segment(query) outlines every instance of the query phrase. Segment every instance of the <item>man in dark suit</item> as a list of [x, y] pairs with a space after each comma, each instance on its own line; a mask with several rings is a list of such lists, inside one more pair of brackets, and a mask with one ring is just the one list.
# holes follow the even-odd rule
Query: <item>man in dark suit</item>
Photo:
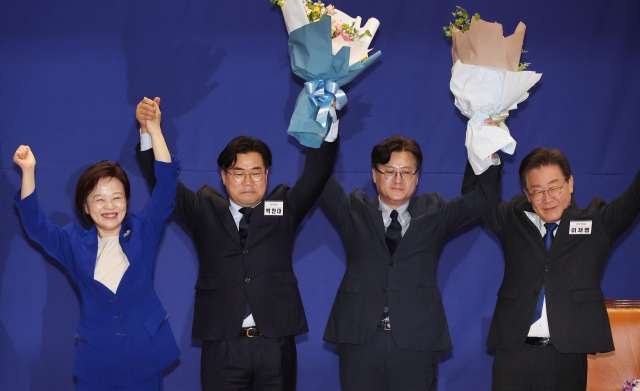
[[330, 315], [324, 336], [325, 341], [339, 344], [341, 381], [344, 391], [413, 390], [435, 390], [437, 383], [438, 352], [452, 349], [440, 291], [436, 279], [436, 267], [443, 240], [447, 234], [481, 216], [499, 202], [501, 189], [501, 173], [498, 159], [494, 160], [495, 165], [479, 176], [476, 189], [463, 196], [448, 201], [436, 192], [422, 194], [414, 198], [422, 161], [422, 153], [416, 141], [399, 136], [395, 136], [375, 146], [371, 154], [372, 174], [378, 196], [372, 199], [359, 189], [347, 195], [333, 176], [327, 184], [322, 195], [323, 203], [338, 224], [347, 255], [347, 266]]
[[[559, 151], [539, 147], [524, 158], [519, 169], [520, 179], [525, 195], [515, 195], [510, 202], [502, 202], [483, 217], [484, 222], [498, 237], [502, 245], [505, 261], [505, 271], [489, 333], [487, 345], [497, 350], [493, 366], [493, 390], [551, 390], [582, 391], [586, 389], [587, 367], [586, 353], [606, 352], [614, 349], [604, 298], [600, 285], [601, 272], [613, 243], [632, 223], [640, 211], [640, 177], [638, 176], [624, 193], [609, 204], [599, 197], [594, 198], [586, 209], [580, 209], [572, 198], [574, 183], [568, 159]], [[466, 176], [462, 193], [474, 187], [475, 178]]]
[[[175, 211], [192, 233], [199, 257], [199, 275], [196, 284], [196, 297], [192, 338], [202, 340], [201, 380], [204, 390], [295, 390], [296, 370], [296, 349], [294, 336], [308, 331], [305, 315], [292, 266], [292, 251], [296, 230], [322, 191], [331, 174], [337, 150], [337, 142], [324, 142], [319, 149], [308, 149], [304, 171], [293, 187], [281, 184], [265, 197], [272, 154], [267, 145], [254, 137], [240, 136], [232, 140], [219, 155], [218, 164], [229, 199], [205, 184], [196, 193], [179, 182]], [[137, 151], [146, 177], [153, 187], [152, 151], [143, 146]], [[139, 121], [154, 117], [159, 99], [152, 101], [145, 98], [137, 107], [136, 115]]]

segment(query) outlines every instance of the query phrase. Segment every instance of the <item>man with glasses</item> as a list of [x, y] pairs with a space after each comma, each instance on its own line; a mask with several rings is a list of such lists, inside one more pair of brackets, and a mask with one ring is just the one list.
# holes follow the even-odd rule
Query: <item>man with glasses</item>
[[[524, 158], [519, 169], [520, 182], [526, 195], [515, 195], [510, 202], [502, 202], [483, 217], [485, 224], [496, 234], [502, 245], [505, 261], [505, 271], [489, 333], [487, 345], [497, 350], [493, 365], [493, 390], [546, 390], [585, 391], [587, 376], [587, 353], [606, 352], [614, 349], [604, 298], [600, 285], [601, 273], [612, 245], [632, 223], [640, 211], [640, 179], [639, 175], [624, 193], [609, 204], [598, 196], [584, 209], [580, 209], [572, 199], [574, 181], [568, 160], [560, 151], [538, 148]], [[466, 175], [462, 193], [473, 188], [477, 178]]]
[[478, 177], [476, 188], [465, 195], [448, 201], [437, 192], [427, 193], [414, 197], [422, 163], [422, 155], [419, 145], [413, 140], [397, 135], [374, 146], [371, 155], [372, 176], [377, 190], [377, 197], [371, 198], [359, 189], [347, 195], [337, 180], [332, 177], [328, 182], [322, 195], [323, 203], [338, 224], [347, 256], [345, 273], [337, 293], [324, 336], [325, 341], [340, 345], [340, 374], [343, 391], [422, 390], [436, 390], [439, 352], [452, 349], [440, 291], [437, 285], [436, 268], [442, 243], [446, 235], [486, 213], [499, 202], [501, 190], [501, 172], [499, 158], [494, 159], [495, 164]]
[[[199, 275], [195, 286], [196, 294], [192, 338], [202, 340], [201, 377], [203, 390], [296, 390], [296, 348], [294, 336], [309, 331], [292, 264], [292, 252], [296, 230], [322, 191], [332, 172], [337, 149], [337, 142], [324, 142], [319, 149], [308, 149], [303, 172], [293, 188], [281, 183], [265, 196], [272, 157], [269, 147], [260, 140], [246, 136], [237, 136], [220, 153], [217, 161], [228, 199], [207, 184], [195, 192], [179, 182], [175, 211], [192, 233], [199, 259]], [[156, 118], [160, 98], [153, 100], [145, 98], [137, 107], [136, 116], [141, 125], [142, 139], [138, 153], [147, 181], [154, 187], [153, 154], [144, 144], [145, 120]], [[331, 130], [337, 132], [337, 121]]]

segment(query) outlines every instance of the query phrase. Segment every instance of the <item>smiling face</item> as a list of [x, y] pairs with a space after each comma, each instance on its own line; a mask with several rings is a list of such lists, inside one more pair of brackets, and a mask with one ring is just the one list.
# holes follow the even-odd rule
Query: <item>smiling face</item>
[[393, 179], [387, 179], [379, 170], [383, 172], [387, 169], [391, 169], [398, 171], [408, 168], [411, 172], [415, 172], [417, 168], [414, 156], [411, 152], [404, 151], [402, 152], [393, 152], [388, 163], [377, 167], [372, 169], [373, 180], [376, 186], [381, 201], [390, 207], [396, 209], [409, 201], [415, 192], [418, 181], [418, 174], [414, 175], [407, 181], [403, 180], [398, 173]]
[[[266, 191], [267, 183], [268, 169], [265, 168], [261, 154], [257, 152], [250, 152], [236, 155], [236, 161], [234, 165], [227, 170], [230, 174], [223, 170], [221, 172], [222, 180], [231, 201], [242, 207], [252, 207], [262, 200]], [[260, 182], [253, 182], [249, 175], [255, 171], [260, 171], [264, 173]], [[231, 175], [235, 172], [242, 172], [246, 174], [243, 181], [239, 183], [234, 181]]]
[[[573, 191], [573, 178], [571, 175], [567, 181], [557, 165], [545, 165], [531, 170], [526, 176], [527, 189], [524, 189], [526, 195], [534, 210], [544, 223], [551, 223], [559, 221], [564, 211], [571, 204], [571, 195]], [[536, 191], [545, 191], [552, 187], [559, 187], [563, 185], [560, 195], [556, 197], [550, 196], [548, 192], [545, 192], [542, 199], [538, 201], [534, 200], [529, 193]]]
[[95, 189], [88, 195], [85, 205], [85, 211], [91, 218], [96, 226], [99, 237], [115, 236], [119, 235], [121, 224], [126, 214], [127, 204], [124, 187], [121, 181], [115, 178], [109, 177], [104, 177], [99, 179]]

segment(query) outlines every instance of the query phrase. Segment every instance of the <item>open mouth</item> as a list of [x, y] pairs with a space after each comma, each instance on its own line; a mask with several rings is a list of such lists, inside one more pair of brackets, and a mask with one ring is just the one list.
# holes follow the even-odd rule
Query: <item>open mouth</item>
[[117, 213], [105, 213], [107, 214], [102, 214], [102, 218], [103, 217], [107, 219], [112, 219], [117, 217]]

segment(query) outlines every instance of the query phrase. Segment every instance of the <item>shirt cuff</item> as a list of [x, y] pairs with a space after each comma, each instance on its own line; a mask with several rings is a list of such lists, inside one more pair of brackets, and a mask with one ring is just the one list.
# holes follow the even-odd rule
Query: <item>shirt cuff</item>
[[334, 142], [337, 138], [338, 136], [339, 120], [335, 120], [337, 121], [333, 122], [324, 141], [327, 142]]
[[152, 148], [152, 144], [151, 137], [149, 133], [144, 133], [140, 132], [140, 151], [144, 151], [148, 150]]

